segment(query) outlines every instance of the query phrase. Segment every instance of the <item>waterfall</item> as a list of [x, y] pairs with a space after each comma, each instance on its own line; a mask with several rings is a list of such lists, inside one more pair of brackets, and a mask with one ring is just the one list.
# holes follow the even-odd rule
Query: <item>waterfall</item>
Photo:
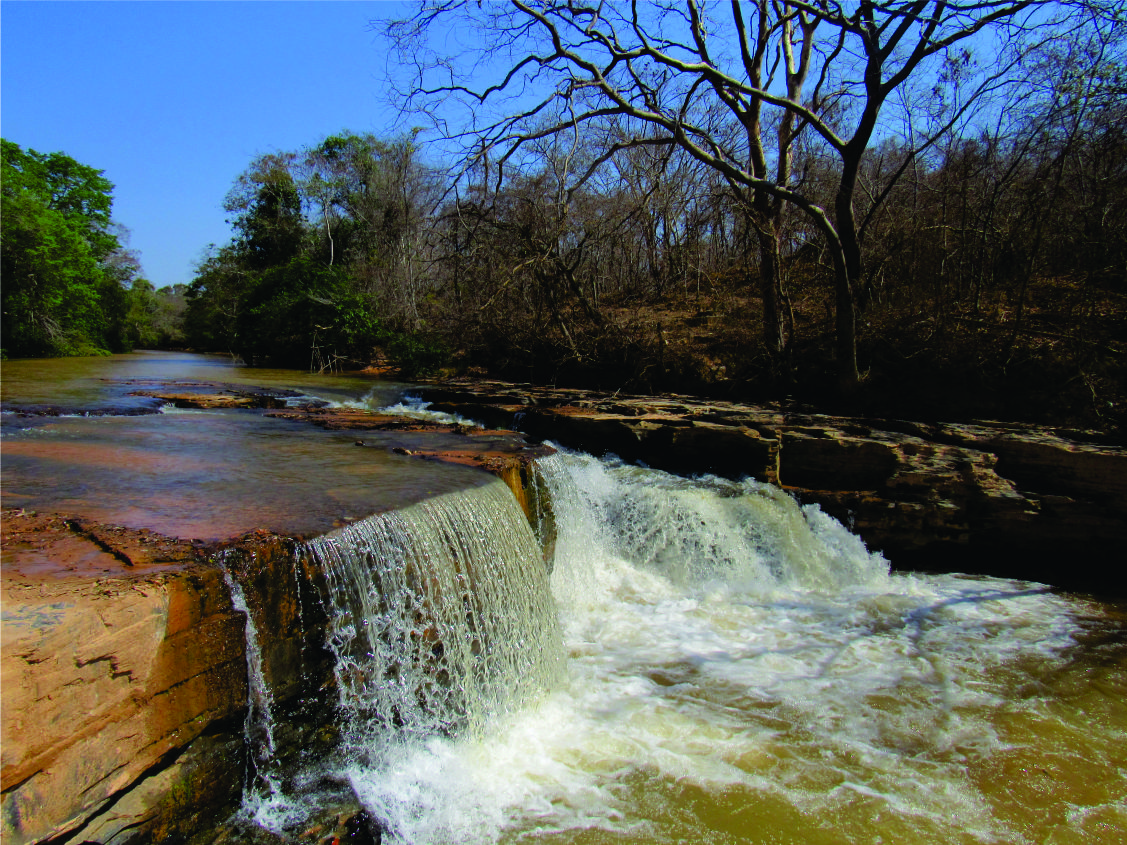
[[562, 666], [561, 640], [545, 566], [528, 524], [508, 488], [497, 480], [473, 489], [428, 499], [400, 510], [373, 516], [307, 543], [307, 552], [323, 566], [331, 595], [329, 642], [337, 660], [336, 672], [341, 710], [348, 715], [349, 741], [357, 753], [366, 753], [374, 746], [437, 735], [450, 736], [480, 732], [489, 719], [522, 706], [555, 684]]
[[832, 592], [863, 585], [879, 585], [887, 580], [889, 566], [880, 555], [869, 554], [860, 539], [813, 505], [802, 507], [780, 489], [751, 479], [733, 481], [711, 476], [692, 479], [582, 454], [558, 454], [537, 464], [557, 518], [557, 561], [567, 561], [552, 582], [557, 592], [590, 590], [592, 574], [605, 570], [606, 559], [618, 559], [684, 587], [712, 585], [755, 592], [784, 588]]
[[[447, 770], [437, 776], [444, 782], [420, 787], [419, 781], [455, 740], [468, 741], [483, 736], [494, 722], [526, 707], [561, 681], [563, 664], [561, 636], [543, 557], [527, 520], [509, 489], [497, 479], [478, 487], [432, 498], [396, 511], [375, 515], [307, 543], [306, 550], [323, 568], [330, 593], [329, 644], [336, 657], [336, 675], [340, 710], [345, 720], [342, 773], [391, 842], [453, 841], [442, 833], [445, 804], [455, 780]], [[460, 829], [465, 820], [446, 825], [451, 831]]]
[[[551, 506], [537, 516], [554, 523], [554, 560], [546, 567], [529, 522], [499, 480], [368, 518], [307, 543], [304, 550], [323, 571], [329, 589], [328, 644], [335, 655], [336, 701], [342, 721], [342, 746], [304, 782], [346, 784], [389, 843], [424, 845], [594, 841], [874, 841], [879, 835], [914, 844], [944, 840], [955, 817], [968, 841], [1046, 841], [1020, 828], [1040, 793], [1013, 798], [995, 770], [1037, 759], [1036, 743], [1048, 733], [1065, 749], [1094, 729], [1081, 709], [1060, 717], [1033, 694], [1056, 678], [1077, 638], [1074, 604], [1037, 584], [949, 575], [890, 574], [888, 562], [838, 522], [766, 484], [706, 477], [691, 479], [564, 450], [537, 463], [538, 500]], [[1088, 824], [1119, 823], [1119, 810], [1093, 796]], [[1113, 726], [1098, 741], [1117, 748], [1122, 733]]]
[[246, 721], [246, 734], [250, 739], [257, 759], [269, 759], [276, 751], [272, 713], [272, 696], [263, 672], [261, 651], [259, 647], [257, 631], [242, 588], [224, 561], [222, 565], [223, 576], [231, 598], [233, 608], [244, 615], [247, 670], [248, 702]]

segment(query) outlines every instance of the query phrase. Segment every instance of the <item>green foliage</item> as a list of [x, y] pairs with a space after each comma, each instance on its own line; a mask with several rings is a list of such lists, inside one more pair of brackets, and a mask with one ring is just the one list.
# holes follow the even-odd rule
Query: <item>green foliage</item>
[[438, 336], [422, 333], [402, 333], [390, 337], [386, 345], [389, 358], [399, 371], [402, 377], [409, 378], [432, 374], [450, 364], [451, 352], [444, 342]]
[[183, 331], [188, 345], [193, 348], [215, 351], [233, 352], [238, 342], [238, 320], [248, 281], [249, 273], [242, 264], [239, 252], [233, 244], [219, 249], [212, 249], [197, 267], [197, 274], [187, 289]]
[[128, 345], [132, 348], [156, 349], [182, 347], [185, 342], [182, 325], [186, 305], [185, 294], [188, 286], [177, 285], [156, 290], [150, 281], [142, 278], [135, 278], [127, 294], [128, 309], [123, 322], [123, 329]]
[[0, 271], [3, 277], [3, 334], [6, 353], [13, 356], [37, 356], [91, 354], [107, 349], [120, 352], [129, 346], [124, 327], [128, 303], [120, 264], [114, 264], [114, 257], [123, 251], [111, 229], [112, 185], [100, 172], [61, 153], [40, 154], [3, 139], [2, 178], [0, 186], [3, 201], [0, 237]]
[[301, 251], [305, 236], [301, 199], [289, 168], [289, 159], [285, 156], [270, 155], [260, 157], [248, 172], [241, 177], [225, 202], [225, 209], [237, 213], [233, 223], [239, 235], [238, 242], [241, 260], [249, 269], [262, 270], [285, 264]]
[[437, 345], [414, 335], [421, 323], [417, 306], [423, 294], [412, 271], [417, 261], [411, 240], [413, 222], [420, 219], [414, 192], [418, 168], [413, 164], [414, 146], [408, 141], [386, 144], [369, 135], [340, 133], [298, 153], [281, 153], [258, 157], [238, 179], [225, 200], [235, 233], [230, 243], [212, 250], [199, 265], [196, 276], [186, 293], [185, 336], [190, 346], [203, 349], [220, 349], [241, 355], [247, 361], [319, 368], [371, 362], [376, 348], [397, 339], [400, 358], [415, 371], [432, 368], [441, 355]]
[[251, 280], [251, 289], [239, 318], [237, 351], [247, 362], [267, 360], [281, 364], [300, 366], [310, 362], [315, 348], [326, 358], [364, 360], [378, 340], [379, 326], [371, 310], [354, 288], [345, 268], [329, 266], [308, 256], [298, 256], [286, 264], [269, 268]]

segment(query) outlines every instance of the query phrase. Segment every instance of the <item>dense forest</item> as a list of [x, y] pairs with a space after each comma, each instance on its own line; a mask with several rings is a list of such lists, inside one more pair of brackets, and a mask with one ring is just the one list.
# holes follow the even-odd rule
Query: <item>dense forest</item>
[[[1025, 419], [1115, 430], [1127, 422], [1127, 92], [1123, 4], [1071, 4], [1058, 19], [1017, 18], [1033, 4], [863, 4], [849, 16], [828, 3], [750, 3], [758, 19], [706, 20], [669, 3], [646, 19], [614, 3], [601, 15], [567, 3], [484, 7], [437, 3], [383, 30], [399, 53], [405, 108], [424, 116], [434, 101], [467, 95], [475, 110], [471, 128], [445, 136], [464, 143], [452, 169], [450, 151], [423, 143], [419, 132], [384, 138], [345, 131], [253, 159], [225, 198], [234, 237], [208, 251], [189, 287], [153, 292], [111, 234], [107, 186], [90, 170], [82, 184], [97, 199], [78, 208], [54, 187], [52, 157], [4, 148], [4, 343], [8, 354], [51, 354], [157, 344], [235, 353], [246, 361], [327, 370], [384, 364], [412, 377], [445, 370], [630, 392], [685, 392], [725, 398], [787, 400], [882, 414]], [[498, 60], [498, 82], [475, 94], [427, 40], [459, 22], [499, 37], [480, 49]], [[54, 251], [42, 274], [20, 264], [18, 243], [37, 227]], [[708, 50], [727, 25], [734, 64], [726, 69]], [[522, 93], [489, 113], [485, 107], [519, 81]], [[526, 101], [533, 82], [545, 86], [544, 100]], [[1014, 26], [983, 42], [984, 29]]]

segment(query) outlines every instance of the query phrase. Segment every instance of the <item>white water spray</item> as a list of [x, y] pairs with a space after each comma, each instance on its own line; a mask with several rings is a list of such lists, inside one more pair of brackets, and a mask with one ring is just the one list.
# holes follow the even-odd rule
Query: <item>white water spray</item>
[[568, 563], [552, 581], [557, 593], [579, 588], [565, 584], [568, 579], [583, 579], [605, 569], [606, 558], [616, 558], [683, 587], [715, 586], [761, 593], [782, 588], [832, 592], [860, 586], [878, 586], [887, 582], [888, 564], [881, 556], [868, 553], [860, 539], [812, 504], [803, 508], [778, 488], [749, 479], [737, 482], [712, 476], [692, 479], [580, 454], [567, 454], [543, 460], [538, 464], [558, 518], [557, 559]]
[[[334, 591], [331, 630], [341, 706], [348, 716], [344, 759], [337, 768], [391, 842], [413, 845], [612, 841], [678, 842], [861, 841], [1046, 841], [1022, 827], [1035, 804], [997, 787], [993, 772], [1024, 762], [1045, 735], [1064, 748], [1078, 731], [1030, 692], [1060, 668], [1076, 634], [1075, 605], [1038, 584], [957, 576], [889, 575], [888, 563], [833, 519], [763, 484], [706, 478], [692, 480], [583, 455], [562, 453], [539, 463], [543, 496], [551, 500], [557, 534], [551, 579], [509, 491], [498, 482], [362, 521], [309, 544]], [[1125, 820], [1105, 791], [1074, 802], [1088, 829]], [[1122, 785], [1125, 779], [1106, 766], [1101, 775]], [[1086, 758], [1068, 757], [1070, 766], [1093, 766]]]
[[333, 602], [329, 641], [338, 661], [336, 669], [341, 706], [350, 716], [350, 732], [357, 749], [391, 740], [478, 732], [490, 718], [523, 706], [550, 687], [559, 676], [562, 657], [558, 624], [547, 586], [547, 571], [527, 522], [504, 483], [493, 481], [471, 490], [429, 499], [401, 510], [373, 516], [310, 542], [307, 549], [324, 567]]

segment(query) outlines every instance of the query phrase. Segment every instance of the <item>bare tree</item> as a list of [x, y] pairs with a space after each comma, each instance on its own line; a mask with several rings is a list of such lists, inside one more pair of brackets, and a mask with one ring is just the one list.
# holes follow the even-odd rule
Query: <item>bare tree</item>
[[[767, 343], [776, 351], [786, 348], [788, 326], [776, 309], [783, 295], [778, 267], [787, 247], [780, 224], [783, 206], [798, 208], [821, 233], [833, 270], [835, 293], [835, 351], [840, 384], [847, 391], [857, 385], [855, 290], [863, 274], [862, 226], [853, 208], [864, 155], [876, 137], [893, 130], [881, 123], [882, 109], [913, 78], [955, 67], [962, 75], [961, 96], [938, 127], [949, 126], [1017, 68], [1030, 33], [1047, 34], [1072, 7], [1042, 0], [909, 0], [844, 4], [830, 0], [761, 0], [754, 2], [581, 3], [574, 0], [512, 0], [507, 6], [437, 0], [423, 3], [414, 17], [386, 24], [386, 32], [399, 49], [400, 63], [414, 70], [401, 92], [408, 109], [431, 114], [446, 137], [464, 141], [468, 160], [490, 155], [496, 177], [523, 165], [534, 143], [550, 135], [603, 136], [603, 152], [577, 182], [626, 147], [675, 145], [720, 174], [745, 201], [759, 234]], [[811, 132], [826, 155], [835, 161], [836, 186], [829, 201], [814, 200], [794, 166], [795, 140]], [[994, 61], [976, 66], [970, 53], [956, 46], [980, 34]], [[936, 131], [909, 140], [912, 150], [935, 143]], [[607, 130], [625, 119], [635, 130], [625, 138]]]

